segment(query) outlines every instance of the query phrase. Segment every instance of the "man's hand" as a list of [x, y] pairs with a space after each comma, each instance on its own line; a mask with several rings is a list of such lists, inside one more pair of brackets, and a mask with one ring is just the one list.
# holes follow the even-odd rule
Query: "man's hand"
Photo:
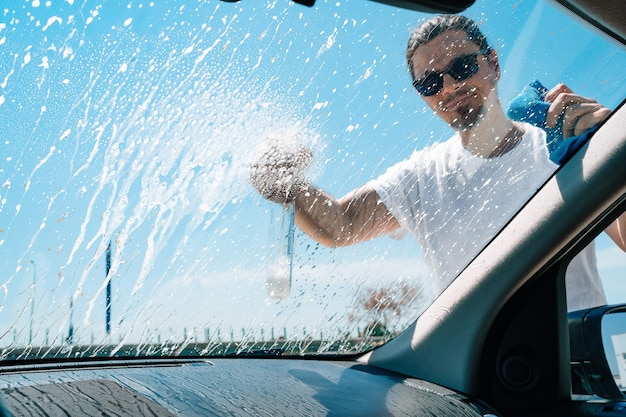
[[307, 148], [297, 148], [289, 145], [282, 147], [276, 144], [272, 144], [262, 151], [259, 158], [251, 166], [250, 181], [254, 188], [265, 198], [276, 203], [287, 204], [293, 201], [301, 190], [306, 187], [305, 172], [312, 160], [311, 151]]
[[563, 116], [563, 133], [564, 139], [573, 136], [578, 136], [608, 117], [611, 111], [607, 108], [598, 103], [594, 99], [583, 97], [574, 93], [571, 89], [564, 84], [558, 84], [546, 94], [545, 101], [551, 103], [547, 116], [546, 122], [547, 128], [553, 128], [558, 122], [561, 116]]

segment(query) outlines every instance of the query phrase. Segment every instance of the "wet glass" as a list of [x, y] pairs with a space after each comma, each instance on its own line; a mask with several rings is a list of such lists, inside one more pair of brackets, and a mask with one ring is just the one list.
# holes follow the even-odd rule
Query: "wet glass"
[[[427, 108], [412, 86], [403, 56], [410, 29], [427, 15], [370, 2], [317, 1], [314, 9], [283, 0], [230, 3], [209, 1], [183, 5], [175, 1], [114, 3], [108, 2], [35, 1], [4, 6], [0, 12], [0, 117], [2, 121], [0, 174], [0, 345], [4, 359], [91, 355], [217, 355], [278, 347], [294, 354], [352, 353], [367, 350], [396, 336], [419, 316], [440, 291], [420, 246], [405, 230], [351, 248], [323, 248], [296, 229], [287, 246], [268, 232], [278, 206], [263, 199], [251, 187], [247, 177], [259, 143], [268, 137], [298, 137], [314, 155], [309, 179], [338, 197], [381, 175], [391, 165], [451, 135], [451, 130]], [[535, 77], [548, 87], [564, 81], [577, 92], [613, 108], [624, 98], [624, 50], [543, 2], [478, 2], [466, 14], [478, 21], [500, 58], [502, 76], [499, 93], [505, 106]], [[290, 284], [268, 292], [267, 275], [274, 247], [288, 248]], [[438, 254], [439, 259], [455, 259], [456, 252]]]
[[269, 239], [271, 252], [267, 268], [267, 294], [269, 298], [284, 299], [289, 297], [291, 289], [291, 283], [293, 271], [293, 262], [295, 231], [295, 208], [293, 203], [282, 207], [278, 206], [272, 209], [272, 217], [270, 227], [270, 235]]

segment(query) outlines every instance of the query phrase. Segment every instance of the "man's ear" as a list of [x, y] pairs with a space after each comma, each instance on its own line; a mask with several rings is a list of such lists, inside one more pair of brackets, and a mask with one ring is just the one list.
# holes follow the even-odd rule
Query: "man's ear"
[[500, 70], [499, 61], [497, 53], [494, 49], [491, 49], [490, 53], [486, 55], [487, 61], [492, 68], [494, 72], [497, 81], [498, 80], [500, 79]]

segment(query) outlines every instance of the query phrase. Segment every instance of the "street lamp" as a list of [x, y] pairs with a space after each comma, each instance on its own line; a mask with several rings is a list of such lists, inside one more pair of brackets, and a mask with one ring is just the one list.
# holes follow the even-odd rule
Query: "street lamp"
[[105, 317], [105, 326], [106, 334], [110, 336], [111, 326], [111, 305], [112, 301], [111, 286], [111, 281], [112, 277], [110, 276], [111, 264], [111, 239], [109, 241], [106, 252], [105, 278], [106, 280], [106, 294]]
[[31, 258], [30, 262], [33, 266], [33, 271], [32, 292], [32, 296], [30, 302], [30, 314], [29, 335], [29, 345], [32, 345], [33, 335], [34, 308], [35, 297], [36, 291], [36, 266], [35, 262]]

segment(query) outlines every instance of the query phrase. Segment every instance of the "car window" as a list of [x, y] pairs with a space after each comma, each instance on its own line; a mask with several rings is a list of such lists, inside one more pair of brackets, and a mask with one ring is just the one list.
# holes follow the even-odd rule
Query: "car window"
[[[614, 235], [611, 229], [622, 227], [621, 222], [623, 211], [621, 215], [596, 237], [594, 241], [577, 253], [569, 263], [567, 268], [566, 279], [566, 298], [569, 312], [595, 307], [624, 304], [626, 300], [625, 296], [623, 279], [626, 268], [626, 253], [623, 249], [621, 244], [613, 239]], [[602, 319], [601, 324], [602, 343], [601, 347], [606, 358], [606, 362], [618, 388], [624, 392], [624, 376], [626, 376], [626, 324], [623, 313], [606, 314]], [[572, 285], [572, 277], [580, 276], [582, 269], [588, 269], [587, 275], [597, 274], [600, 278], [596, 281], [599, 286], [591, 286], [584, 289], [577, 285]], [[573, 398], [586, 398], [582, 394], [579, 389], [573, 389]], [[591, 350], [596, 354], [602, 350], [596, 346]], [[572, 380], [577, 379], [576, 372], [572, 373]], [[576, 352], [576, 346], [572, 345], [572, 352]]]
[[[464, 166], [466, 179], [495, 192], [472, 208], [485, 222], [468, 224], [454, 201], [430, 209], [443, 213], [440, 224], [416, 233], [423, 223], [418, 214], [402, 209], [400, 226], [376, 239], [345, 247], [325, 247], [294, 226], [291, 211], [262, 197], [250, 183], [250, 170], [271, 137], [282, 147], [304, 149], [312, 156], [306, 180], [338, 198], [384, 175], [395, 164], [443, 144], [455, 132], [431, 110], [413, 88], [404, 54], [411, 29], [429, 15], [371, 2], [318, 1], [313, 9], [285, 0], [181, 3], [173, 1], [113, 2], [33, 1], [3, 6], [0, 27], [0, 107], [2, 155], [0, 162], [0, 344], [5, 359], [57, 356], [192, 355], [226, 355], [256, 351], [301, 354], [358, 353], [388, 341], [412, 323], [559, 166], [550, 163], [532, 186], [497, 187], [470, 161]], [[559, 82], [613, 110], [623, 99], [626, 86], [623, 71], [626, 55], [622, 47], [546, 2], [478, 2], [464, 13], [477, 22], [499, 59], [498, 95], [504, 109], [535, 79], [549, 89]], [[624, 287], [617, 283], [610, 296], [624, 300]], [[457, 174], [443, 189], [465, 186]], [[536, 169], [533, 161], [521, 159], [521, 171]], [[603, 244], [600, 257], [613, 248]]]
[[626, 253], [611, 239], [607, 233], [602, 233], [596, 239], [594, 243], [596, 248], [598, 269], [602, 281], [608, 304], [620, 304], [626, 301], [625, 285], [623, 278], [626, 267]]

